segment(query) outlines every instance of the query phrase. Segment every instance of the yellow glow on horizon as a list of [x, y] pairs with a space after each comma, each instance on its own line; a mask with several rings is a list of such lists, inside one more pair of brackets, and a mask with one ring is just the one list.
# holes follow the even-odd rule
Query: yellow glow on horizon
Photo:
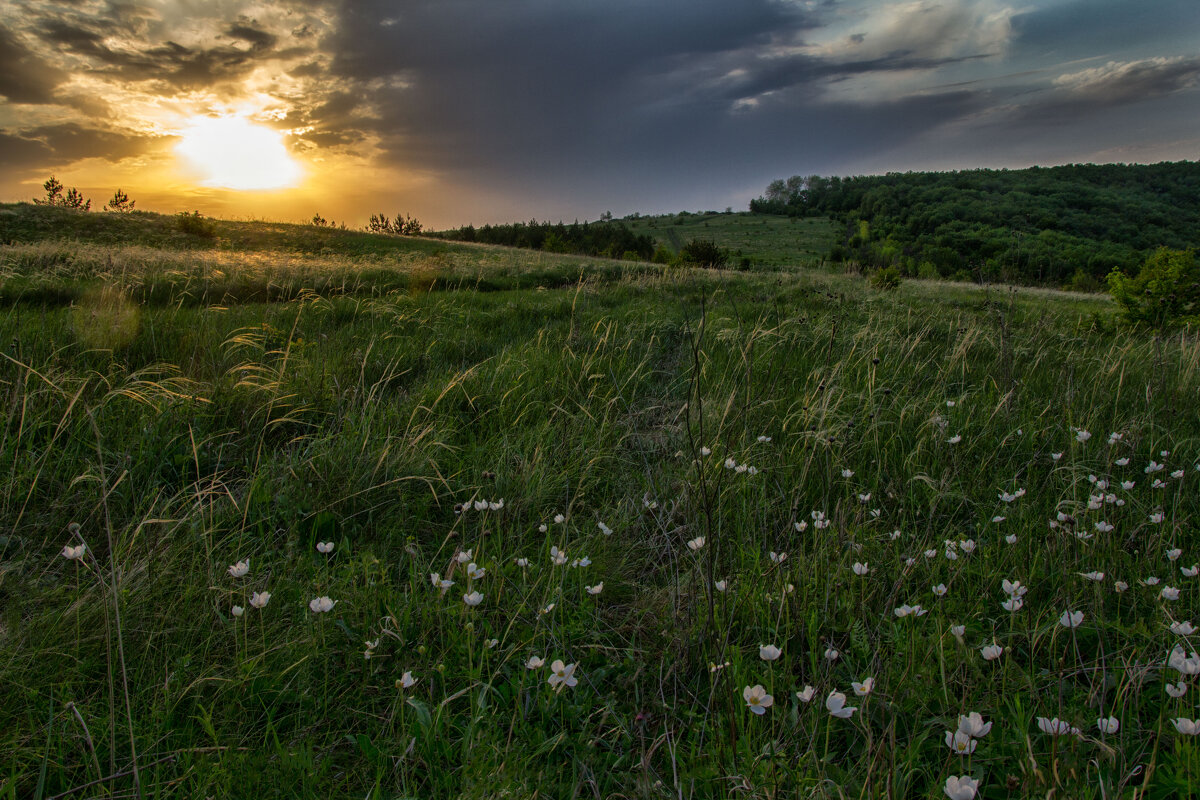
[[291, 157], [279, 133], [269, 128], [257, 125], [242, 117], [197, 117], [181, 133], [181, 140], [175, 149], [175, 153], [202, 175], [202, 185], [243, 191], [281, 189], [297, 185], [303, 176], [303, 170]]

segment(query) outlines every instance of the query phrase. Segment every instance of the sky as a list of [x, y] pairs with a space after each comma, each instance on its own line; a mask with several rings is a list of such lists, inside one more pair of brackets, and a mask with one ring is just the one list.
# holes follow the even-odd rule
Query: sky
[[373, 212], [410, 214], [433, 228], [506, 221], [595, 219], [603, 214], [743, 209], [777, 177], [1081, 163], [1200, 160], [1200, 1], [1184, 0], [598, 0], [2, 0], [0, 19], [0, 201], [32, 200], [50, 173], [102, 205], [119, 187], [148, 211], [196, 210], [215, 216], [293, 221], [320, 215], [358, 228]]

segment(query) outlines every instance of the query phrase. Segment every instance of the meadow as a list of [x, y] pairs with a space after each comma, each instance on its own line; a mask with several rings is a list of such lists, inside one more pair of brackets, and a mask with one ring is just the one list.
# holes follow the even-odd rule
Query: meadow
[[732, 265], [737, 269], [743, 258], [748, 259], [748, 269], [755, 270], [795, 269], [802, 266], [821, 267], [840, 229], [827, 217], [792, 217], [768, 214], [702, 212], [670, 215], [640, 216], [621, 220], [633, 233], [650, 235], [659, 244], [677, 253], [681, 247], [693, 240], [709, 240], [730, 251]]
[[858, 275], [801, 267], [722, 272], [285, 226], [219, 223], [197, 236], [156, 215], [87, 215], [21, 206], [0, 208], [0, 671], [0, 798], [149, 797], [569, 798], [1182, 797], [1200, 793], [1195, 637], [1200, 633], [1197, 545], [1200, 343], [1191, 329], [1158, 336], [1124, 329], [1106, 296], [910, 280], [882, 292]]

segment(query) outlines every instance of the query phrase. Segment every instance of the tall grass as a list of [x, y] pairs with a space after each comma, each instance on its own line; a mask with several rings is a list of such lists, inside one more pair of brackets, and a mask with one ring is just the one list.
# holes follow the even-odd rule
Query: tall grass
[[[1189, 792], [1196, 781], [1192, 741], [1168, 721], [1192, 715], [1193, 700], [1165, 695], [1171, 620], [1198, 620], [1196, 581], [1179, 573], [1195, 556], [1198, 340], [1189, 332], [1156, 341], [1115, 329], [1109, 305], [1091, 297], [908, 284], [883, 295], [848, 275], [688, 273], [481, 248], [369, 258], [27, 243], [1, 249], [0, 377], [7, 420], [0, 435], [0, 686], [0, 796], [628, 797], [937, 796], [949, 775], [975, 775], [990, 798], [1055, 793], [1078, 798]], [[953, 754], [942, 739], [971, 710], [995, 724], [970, 757]], [[553, 660], [576, 665], [577, 686], [554, 689], [546, 683]], [[822, 701], [837, 689], [859, 710], [848, 721], [829, 716]], [[1004, 577], [1029, 587], [1020, 612], [1002, 610]], [[763, 716], [750, 713], [742, 691], [759, 684], [774, 698]], [[1047, 737], [1034, 717], [1065, 718], [1082, 736]], [[1097, 480], [1121, 502], [1088, 509]], [[1057, 623], [1067, 609], [1086, 613], [1078, 629]], [[849, 683], [869, 677], [875, 691], [856, 699]], [[1097, 732], [1096, 717], [1118, 717], [1117, 734]], [[58, 554], [81, 540], [89, 550], [79, 561]], [[921, 604], [928, 614], [897, 618], [901, 604]], [[337, 605], [315, 614], [308, 602], [325, 595]], [[994, 662], [978, 652], [993, 641], [1005, 649]], [[760, 643], [781, 648], [779, 660], [761, 660]], [[249, 574], [232, 578], [228, 566], [249, 559]], [[1178, 601], [1162, 600], [1161, 585], [1181, 587]]]

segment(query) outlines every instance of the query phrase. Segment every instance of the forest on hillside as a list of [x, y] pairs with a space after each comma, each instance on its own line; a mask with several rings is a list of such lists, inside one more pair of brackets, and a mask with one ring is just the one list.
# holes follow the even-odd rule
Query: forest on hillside
[[843, 234], [828, 254], [832, 260], [856, 261], [865, 268], [895, 266], [905, 275], [1005, 281], [1097, 289], [1113, 269], [1132, 274], [1155, 248], [1188, 249], [1200, 244], [1200, 162], [1177, 162], [1148, 165], [1082, 164], [1014, 170], [982, 169], [952, 172], [912, 172], [850, 177], [795, 176], [771, 182], [764, 195], [749, 204], [752, 212], [801, 216], [830, 216], [838, 222]]
[[575, 223], [569, 225], [532, 220], [528, 223], [521, 223], [475, 226], [469, 225], [445, 231], [427, 232], [428, 236], [455, 241], [471, 242], [541, 250], [548, 252], [594, 256], [618, 259], [649, 261], [654, 253], [654, 241], [650, 236], [635, 234], [622, 223], [607, 221]]

